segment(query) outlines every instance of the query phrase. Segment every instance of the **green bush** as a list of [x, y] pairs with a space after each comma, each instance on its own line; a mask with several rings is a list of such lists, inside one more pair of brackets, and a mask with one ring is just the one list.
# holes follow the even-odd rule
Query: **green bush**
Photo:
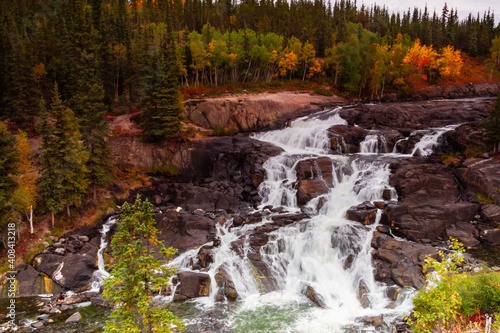
[[414, 332], [430, 332], [436, 329], [440, 331], [448, 329], [455, 324], [459, 324], [461, 316], [471, 316], [478, 313], [482, 310], [500, 312], [500, 274], [496, 272], [484, 272], [475, 274], [459, 272], [459, 267], [463, 261], [463, 246], [455, 239], [451, 238], [452, 242], [452, 249], [456, 251], [446, 255], [441, 250], [439, 254], [444, 258], [441, 262], [431, 258], [425, 260], [426, 264], [425, 268], [431, 271], [427, 274], [425, 287], [419, 291], [413, 301], [415, 307], [412, 312], [413, 320], [407, 320]]
[[430, 332], [435, 329], [441, 329], [450, 327], [454, 322], [459, 313], [461, 302], [460, 294], [454, 288], [458, 271], [458, 264], [463, 263], [463, 258], [462, 254], [464, 251], [462, 246], [456, 239], [452, 239], [452, 249], [456, 251], [446, 256], [443, 251], [439, 250], [439, 256], [444, 259], [440, 262], [435, 259], [428, 257], [425, 261], [425, 270], [429, 272], [427, 275], [425, 285], [417, 294], [413, 301], [415, 307], [412, 313], [414, 320], [408, 319], [408, 323], [416, 333], [423, 332]]
[[318, 86], [318, 87], [314, 89], [314, 92], [319, 95], [328, 96], [333, 96], [334, 94], [334, 92], [330, 90], [328, 90], [323, 86]]
[[476, 196], [476, 200], [484, 204], [492, 204], [493, 202], [493, 200], [486, 195], [482, 193], [478, 193]]
[[214, 130], [214, 136], [229, 136], [233, 135], [233, 129], [229, 128], [226, 128], [216, 127], [212, 130]]
[[148, 171], [149, 174], [157, 175], [162, 176], [174, 176], [178, 174], [179, 172], [179, 168], [169, 163], [166, 163], [162, 165], [155, 165], [149, 168]]
[[491, 310], [495, 312], [500, 312], [500, 274], [496, 272], [483, 273], [469, 274], [460, 279], [455, 283], [454, 288], [459, 294], [462, 300], [461, 311], [464, 315], [472, 315], [480, 310]]
[[474, 158], [482, 158], [484, 153], [485, 153], [484, 148], [479, 146], [473, 145], [469, 145], [466, 147], [466, 151], [465, 149], [464, 154], [467, 159]]

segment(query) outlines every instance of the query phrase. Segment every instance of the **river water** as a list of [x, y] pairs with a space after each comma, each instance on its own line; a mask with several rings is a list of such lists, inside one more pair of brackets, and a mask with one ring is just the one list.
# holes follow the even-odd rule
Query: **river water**
[[[339, 154], [340, 149], [331, 148], [327, 131], [331, 126], [347, 124], [334, 110], [328, 110], [315, 115], [297, 119], [288, 128], [252, 135], [255, 139], [271, 143], [284, 149], [283, 153], [266, 161], [263, 166], [266, 171], [266, 179], [258, 189], [263, 201], [258, 210], [281, 207], [283, 211], [273, 214], [298, 213], [305, 209], [313, 216], [309, 219], [279, 229], [271, 233], [269, 242], [260, 249], [260, 255], [277, 283], [276, 290], [264, 292], [259, 277], [247, 256], [254, 250], [249, 245], [248, 236], [252, 230], [271, 221], [270, 217], [257, 224], [233, 228], [230, 221], [217, 229], [221, 245], [214, 250], [214, 261], [206, 272], [212, 277], [212, 287], [209, 297], [193, 300], [197, 315], [187, 321], [191, 331], [240, 332], [350, 332], [362, 330], [366, 332], [389, 332], [397, 322], [410, 312], [412, 290], [401, 290], [395, 302], [386, 296], [387, 285], [375, 281], [371, 259], [371, 239], [378, 222], [366, 228], [345, 218], [347, 209], [366, 201], [382, 201], [384, 190], [389, 190], [393, 200], [397, 200], [396, 192], [389, 184], [389, 164], [396, 159], [409, 157], [417, 153], [422, 156], [430, 155], [443, 133], [456, 127], [452, 126], [422, 131], [420, 140], [410, 154], [398, 154], [397, 148], [389, 147], [384, 137], [370, 133], [362, 143], [358, 154]], [[320, 158], [331, 159], [333, 180], [328, 192], [311, 200], [303, 208], [297, 203], [296, 168], [300, 160]], [[218, 290], [214, 277], [221, 268], [226, 271], [239, 295], [238, 302], [221, 304], [214, 300]], [[197, 256], [197, 249], [180, 255], [173, 263], [181, 271], [190, 269], [190, 265]], [[305, 289], [311, 287], [324, 304], [321, 309], [306, 297]], [[231, 242], [243, 240], [243, 251], [232, 251]], [[375, 326], [365, 319], [378, 317]]]
[[[443, 133], [456, 127], [452, 126], [419, 131], [420, 140], [410, 154], [398, 153], [397, 144], [392, 148], [382, 134], [374, 132], [369, 134], [360, 145], [360, 154], [341, 154], [342, 147], [330, 147], [329, 128], [335, 125], [345, 125], [346, 121], [338, 115], [338, 108], [295, 120], [288, 128], [253, 135], [254, 139], [267, 142], [283, 148], [284, 152], [267, 160], [263, 165], [267, 176], [258, 189], [262, 202], [256, 211], [268, 212], [260, 223], [234, 227], [231, 219], [224, 225], [217, 225], [217, 234], [220, 244], [213, 252], [213, 263], [202, 271], [210, 275], [212, 282], [209, 296], [182, 303], [171, 303], [169, 297], [160, 299], [187, 323], [187, 332], [308, 332], [322, 333], [335, 332], [392, 332], [394, 325], [410, 312], [413, 290], [401, 289], [396, 300], [388, 299], [386, 291], [390, 286], [375, 281], [371, 257], [371, 238], [380, 218], [380, 211], [374, 224], [368, 227], [346, 219], [346, 210], [365, 201], [382, 201], [384, 192], [389, 191], [392, 200], [397, 200], [397, 193], [389, 184], [389, 163], [416, 154], [423, 156], [431, 154]], [[300, 161], [318, 158], [330, 159], [333, 171], [328, 191], [300, 206], [297, 200], [297, 166]], [[260, 255], [275, 283], [271, 291], [263, 285], [258, 272], [248, 257], [255, 251], [249, 244], [249, 236], [255, 229], [272, 221], [272, 217], [281, 214], [300, 213], [306, 210], [311, 217], [270, 232], [268, 243], [260, 248]], [[223, 269], [233, 283], [239, 297], [235, 302], [216, 302], [218, 289], [214, 276]], [[106, 249], [106, 234], [116, 220], [112, 217], [103, 227], [99, 260], [99, 269], [94, 275], [92, 289], [97, 291], [107, 275], [101, 253]], [[199, 248], [182, 253], [171, 263], [181, 271], [192, 271], [191, 264], [197, 260]], [[322, 307], [317, 306], [306, 295], [306, 290], [313, 290]], [[238, 252], [231, 244], [238, 240], [242, 246]], [[269, 214], [269, 206], [282, 209], [277, 212]]]

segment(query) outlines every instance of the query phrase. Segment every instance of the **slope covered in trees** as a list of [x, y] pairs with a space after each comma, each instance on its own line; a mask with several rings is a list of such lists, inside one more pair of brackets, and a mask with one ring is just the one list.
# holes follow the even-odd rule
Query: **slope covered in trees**
[[[420, 85], [455, 81], [472, 61], [479, 61], [489, 79], [495, 78], [500, 68], [500, 25], [496, 26], [493, 14], [489, 12], [459, 21], [456, 9], [445, 6], [440, 13], [430, 13], [427, 8], [393, 14], [386, 6], [357, 7], [355, 2], [341, 0], [333, 3], [320, 0], [277, 1], [147, 0], [21, 0], [5, 0], [0, 5], [0, 118], [32, 135], [42, 135], [41, 169], [37, 192], [31, 158], [24, 134], [20, 134], [17, 150], [7, 128], [2, 127], [3, 148], [9, 158], [4, 159], [0, 209], [2, 216], [17, 218], [39, 200], [39, 207], [55, 214], [80, 203], [82, 197], [93, 192], [95, 201], [97, 189], [105, 186], [113, 175], [105, 116], [111, 111], [140, 108], [143, 112], [140, 120], [144, 138], [153, 141], [178, 139], [181, 126], [182, 106], [179, 90], [207, 86], [258, 84], [269, 87], [292, 79], [296, 82], [315, 80], [352, 96], [379, 98], [389, 91], [409, 92]], [[47, 111], [42, 101], [52, 101]], [[15, 154], [20, 154], [22, 162], [16, 163]]]

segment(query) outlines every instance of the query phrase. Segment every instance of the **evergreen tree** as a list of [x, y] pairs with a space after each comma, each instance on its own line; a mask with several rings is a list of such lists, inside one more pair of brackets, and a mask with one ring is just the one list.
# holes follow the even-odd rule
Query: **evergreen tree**
[[9, 78], [7, 85], [8, 91], [6, 97], [7, 107], [7, 111], [5, 115], [15, 122], [24, 129], [28, 129], [34, 127], [34, 119], [39, 110], [39, 102], [40, 94], [33, 70], [33, 60], [25, 49], [25, 45], [20, 45], [16, 53], [12, 55], [9, 65], [10, 70], [8, 74]]
[[14, 177], [16, 170], [18, 154], [15, 148], [15, 139], [10, 134], [7, 128], [3, 122], [0, 122], [0, 228], [3, 229], [4, 225], [13, 220], [14, 216], [12, 204], [11, 205], [12, 196], [17, 186]]
[[487, 135], [492, 142], [493, 140], [494, 148], [494, 152], [496, 153], [500, 151], [500, 92], [497, 98], [495, 105], [491, 111], [488, 119], [484, 125]]
[[98, 74], [98, 64], [94, 54], [83, 51], [80, 56], [78, 74], [78, 79], [76, 85], [76, 89], [71, 100], [71, 105], [79, 119], [80, 129], [83, 139], [83, 143], [89, 154], [89, 158], [87, 162], [90, 185], [93, 189], [93, 194], [94, 202], [96, 199], [96, 189], [104, 186], [112, 179], [113, 173], [113, 162], [111, 156], [111, 150], [108, 143], [109, 128], [107, 123], [104, 118], [107, 108], [103, 102], [104, 96], [104, 91], [101, 80]]
[[87, 177], [88, 171], [86, 165], [88, 154], [82, 144], [77, 120], [74, 116], [73, 111], [65, 106], [62, 101], [56, 83], [55, 85], [49, 114], [42, 102], [42, 115], [41, 127], [42, 137], [41, 174], [39, 181], [40, 192], [45, 206], [52, 212], [52, 222], [54, 226], [54, 215], [65, 205], [68, 217], [70, 216], [69, 206], [79, 201], [87, 191], [89, 181]]
[[[104, 281], [104, 289], [103, 296], [110, 300], [112, 305], [118, 305], [110, 315], [104, 331], [105, 333], [118, 332], [173, 332], [183, 328], [183, 324], [168, 309], [152, 306], [153, 293], [158, 292], [169, 283], [169, 278], [176, 273], [174, 267], [165, 267], [164, 264], [169, 261], [176, 250], [172, 248], [165, 248], [163, 242], [158, 240], [159, 231], [154, 226], [153, 212], [151, 203], [147, 200], [142, 202], [139, 195], [131, 208], [128, 203], [123, 204], [120, 220], [117, 224], [118, 230], [113, 237], [111, 245], [117, 264], [113, 267], [112, 276]], [[152, 257], [157, 248], [163, 260], [159, 260]]]
[[157, 141], [162, 139], [175, 137], [181, 127], [180, 120], [182, 116], [183, 110], [180, 100], [177, 63], [175, 45], [170, 33], [168, 30], [162, 41], [159, 57], [157, 64], [156, 71], [150, 72], [145, 83], [145, 95], [143, 101], [143, 112], [140, 126], [143, 130], [142, 134], [145, 139], [149, 141]]

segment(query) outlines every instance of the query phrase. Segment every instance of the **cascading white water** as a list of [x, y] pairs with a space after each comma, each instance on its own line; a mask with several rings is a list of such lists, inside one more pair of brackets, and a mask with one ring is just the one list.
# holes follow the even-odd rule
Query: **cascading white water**
[[[383, 191], [391, 188], [388, 183], [390, 172], [388, 165], [395, 158], [395, 154], [387, 154], [391, 159], [384, 159], [384, 154], [374, 157], [363, 153], [386, 153], [387, 147], [380, 149], [383, 143], [377, 135], [367, 139], [361, 154], [347, 156], [330, 154], [330, 139], [327, 131], [331, 126], [347, 124], [334, 109], [309, 118], [305, 117], [294, 121], [289, 128], [254, 135], [255, 139], [272, 143], [284, 149], [283, 153], [267, 160], [263, 166], [266, 171], [266, 178], [258, 189], [262, 199], [261, 210], [270, 205], [283, 208], [285, 212], [299, 212], [302, 208], [297, 204], [296, 173], [295, 168], [301, 160], [328, 156], [332, 161], [332, 173], [333, 183], [329, 192], [309, 201], [306, 206], [315, 216], [269, 233], [269, 242], [261, 248], [260, 256], [278, 285], [278, 290], [265, 293], [259, 287], [259, 277], [246, 254], [253, 251], [249, 245], [248, 236], [252, 230], [271, 221], [267, 218], [257, 224], [231, 228], [230, 220], [223, 226], [217, 226], [217, 235], [221, 242], [220, 246], [213, 250], [214, 261], [206, 271], [212, 278], [211, 292], [209, 298], [200, 298], [194, 301], [205, 310], [216, 305], [215, 298], [217, 291], [215, 276], [222, 267], [232, 281], [239, 295], [239, 301], [223, 321], [232, 332], [342, 332], [355, 323], [358, 318], [381, 315], [388, 323], [411, 310], [411, 297], [402, 296], [394, 305], [385, 295], [386, 286], [375, 281], [371, 261], [371, 239], [380, 217], [379, 211], [375, 225], [366, 226], [347, 220], [345, 216], [347, 209], [364, 201], [382, 200]], [[190, 250], [177, 258], [171, 263], [181, 270], [189, 270], [197, 255], [197, 250]], [[304, 292], [308, 287], [313, 289], [325, 306], [321, 308], [312, 305]], [[446, 130], [439, 129], [439, 135], [425, 140], [418, 148], [426, 152], [433, 147], [433, 143]], [[237, 252], [233, 247], [234, 241], [239, 241], [242, 247]], [[391, 197], [396, 198], [394, 189]]]
[[91, 286], [90, 291], [98, 292], [103, 283], [104, 280], [109, 277], [109, 273], [105, 269], [105, 264], [103, 254], [108, 245], [106, 238], [108, 233], [111, 228], [117, 221], [117, 217], [115, 216], [109, 218], [107, 222], [102, 226], [101, 234], [100, 247], [98, 251], [98, 260], [97, 262], [98, 268], [93, 274]]
[[387, 143], [386, 137], [382, 135], [376, 134], [370, 134], [365, 137], [365, 139], [360, 144], [360, 153], [365, 154], [373, 154], [386, 153], [388, 152]]
[[454, 124], [456, 125], [451, 125], [443, 127], [430, 129], [428, 131], [420, 140], [415, 146], [411, 154], [413, 157], [417, 152], [422, 156], [428, 156], [432, 154], [434, 147], [438, 145], [438, 140], [444, 133], [453, 130], [460, 125]]

